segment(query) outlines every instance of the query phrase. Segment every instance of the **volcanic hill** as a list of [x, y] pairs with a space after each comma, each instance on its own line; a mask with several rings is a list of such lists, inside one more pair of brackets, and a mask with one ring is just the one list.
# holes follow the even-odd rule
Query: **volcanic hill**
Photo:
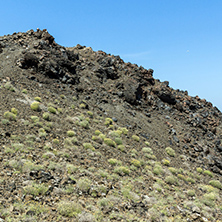
[[72, 47], [61, 47], [47, 31], [37, 29], [37, 31], [30, 30], [25, 33], [17, 33], [0, 37], [0, 146], [0, 221], [77, 221], [81, 222], [102, 221], [167, 221], [222, 221], [222, 113], [203, 98], [189, 96], [187, 91], [175, 90], [169, 87], [169, 81], [161, 82], [153, 77], [153, 70], [125, 62], [119, 57], [100, 51], [94, 52], [92, 48], [79, 45]]

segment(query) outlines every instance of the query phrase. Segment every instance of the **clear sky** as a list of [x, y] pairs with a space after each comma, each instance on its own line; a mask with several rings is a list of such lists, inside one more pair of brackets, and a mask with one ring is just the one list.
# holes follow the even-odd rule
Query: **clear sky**
[[0, 36], [17, 32], [24, 32], [28, 30], [38, 28], [42, 29], [46, 28], [55, 38], [56, 42], [64, 46], [74, 46], [78, 44], [92, 47], [94, 51], [101, 50], [111, 54], [118, 55], [126, 62], [135, 63], [144, 67], [154, 69], [154, 77], [162, 81], [166, 80], [170, 82], [170, 86], [176, 89], [187, 90], [190, 95], [206, 99], [222, 110], [222, 0], [111, 0], [65, 0], [61, 1], [57, 0], [9, 0], [1, 2], [0, 9]]

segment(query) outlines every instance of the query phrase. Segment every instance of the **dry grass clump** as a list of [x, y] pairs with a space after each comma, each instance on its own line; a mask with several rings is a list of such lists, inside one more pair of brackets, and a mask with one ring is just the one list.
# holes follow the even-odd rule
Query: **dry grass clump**
[[44, 184], [38, 184], [34, 183], [31, 185], [25, 186], [24, 189], [24, 193], [26, 194], [30, 194], [34, 196], [40, 195], [44, 195], [48, 189], [48, 187]]
[[58, 206], [58, 210], [59, 214], [63, 215], [61, 216], [71, 217], [75, 217], [82, 212], [82, 208], [77, 202], [71, 201], [62, 201], [60, 202], [59, 202]]

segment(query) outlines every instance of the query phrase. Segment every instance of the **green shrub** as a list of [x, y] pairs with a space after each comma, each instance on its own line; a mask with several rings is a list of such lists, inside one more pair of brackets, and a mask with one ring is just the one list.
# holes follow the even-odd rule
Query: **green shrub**
[[84, 179], [79, 179], [77, 182], [77, 186], [79, 190], [80, 190], [84, 193], [88, 193], [88, 191], [89, 191], [92, 184], [92, 181], [86, 178], [82, 178]]
[[192, 197], [196, 195], [195, 192], [195, 190], [188, 190], [187, 192], [188, 196]]
[[104, 139], [107, 137], [105, 135], [101, 133], [100, 135], [99, 133], [99, 137], [104, 141]]
[[61, 216], [71, 217], [75, 217], [79, 214], [81, 213], [82, 209], [82, 208], [77, 202], [71, 201], [62, 201], [60, 202], [59, 202], [58, 206], [58, 210], [59, 214], [63, 215]]
[[2, 119], [1, 122], [3, 125], [7, 125], [11, 122], [7, 119]]
[[150, 142], [146, 141], [145, 140], [145, 145], [150, 146]]
[[63, 109], [61, 108], [57, 108], [58, 113], [63, 113]]
[[34, 100], [40, 102], [41, 102], [41, 98], [39, 97], [35, 97]]
[[187, 176], [186, 181], [191, 183], [194, 184], [195, 184], [196, 181], [192, 178], [191, 177], [188, 177]]
[[105, 208], [106, 210], [108, 207], [108, 210], [110, 206], [111, 207], [113, 205], [111, 201], [109, 199], [105, 198], [101, 199], [98, 201], [98, 206], [103, 209]]
[[11, 108], [11, 113], [15, 114], [17, 117], [18, 113], [18, 110], [15, 108]]
[[40, 195], [44, 195], [48, 189], [48, 187], [47, 186], [43, 184], [38, 184], [34, 183], [31, 185], [26, 186], [22, 189], [24, 189], [24, 193], [27, 194], [29, 194], [35, 196]]
[[118, 132], [114, 131], [110, 131], [108, 135], [111, 137], [120, 137], [120, 134]]
[[159, 175], [163, 173], [163, 169], [162, 169], [161, 165], [155, 165], [153, 169], [153, 173], [157, 175]]
[[140, 140], [139, 136], [135, 135], [132, 135], [132, 139], [135, 141], [139, 142]]
[[56, 114], [56, 109], [54, 107], [50, 106], [49, 105], [48, 110], [49, 112], [55, 114]]
[[60, 97], [61, 99], [65, 99], [67, 97], [65, 95], [61, 94]]
[[131, 164], [132, 164], [136, 167], [140, 167], [141, 166], [141, 162], [139, 160], [133, 159], [131, 160]]
[[86, 104], [82, 103], [78, 106], [82, 109], [85, 109], [86, 108]]
[[169, 166], [170, 165], [170, 161], [166, 159], [163, 159], [162, 162], [164, 165]]
[[5, 83], [4, 87], [9, 90], [13, 92], [15, 92], [15, 90], [13, 86], [10, 82], [6, 82], [8, 83]]
[[102, 133], [98, 130], [95, 130], [95, 135], [97, 135], [97, 136], [101, 134]]
[[121, 161], [117, 160], [118, 159], [110, 158], [112, 159], [108, 159], [108, 162], [112, 165], [121, 165]]
[[91, 149], [93, 152], [95, 149], [91, 143], [83, 143], [84, 148], [87, 149]]
[[71, 131], [67, 131], [67, 135], [68, 137], [72, 137], [76, 135], [76, 133], [75, 132], [70, 130]]
[[43, 113], [43, 116], [42, 116], [44, 120], [50, 121], [50, 114], [47, 112]]
[[115, 143], [118, 145], [122, 145], [123, 141], [122, 143], [122, 139], [117, 137], [116, 139], [115, 137]]
[[53, 144], [58, 145], [59, 143], [59, 139], [53, 139], [52, 142]]
[[25, 89], [24, 88], [21, 92], [25, 94], [27, 94], [29, 92]]
[[171, 147], [167, 147], [165, 150], [169, 156], [175, 157], [173, 156], [175, 156], [175, 152]]
[[107, 118], [106, 117], [105, 122], [104, 124], [108, 126], [108, 125], [112, 125], [113, 124], [113, 120], [111, 118]]
[[155, 155], [147, 153], [146, 152], [145, 157], [152, 160], [156, 160], [157, 159]]
[[175, 174], [179, 171], [177, 169], [173, 167], [170, 167], [168, 168], [169, 170], [172, 174]]
[[124, 152], [125, 150], [125, 146], [123, 145], [118, 145], [117, 147], [120, 151]]
[[98, 143], [102, 144], [103, 140], [101, 137], [97, 136], [92, 136], [92, 140]]
[[204, 194], [202, 198], [202, 202], [207, 206], [212, 207], [214, 207], [215, 203], [216, 198], [217, 200], [217, 195], [219, 195], [213, 192], [211, 192], [209, 193]]
[[32, 110], [36, 111], [40, 111], [41, 110], [40, 107], [40, 103], [36, 101], [37, 102], [33, 102], [30, 107], [31, 107]]
[[206, 175], [207, 175], [211, 177], [213, 177], [213, 173], [212, 172], [208, 170], [204, 170], [204, 172], [202, 172]]
[[91, 117], [93, 117], [93, 112], [89, 111], [86, 113]]
[[128, 129], [124, 127], [119, 127], [118, 130], [119, 130], [125, 135], [129, 134], [128, 133]]
[[31, 119], [34, 123], [39, 122], [39, 117], [37, 116], [32, 116], [30, 117]]
[[219, 180], [213, 180], [209, 181], [209, 184], [214, 187], [220, 189], [222, 189], [222, 185]]
[[144, 147], [143, 149], [142, 147], [142, 152], [145, 153], [153, 154], [153, 150], [152, 149], [148, 147]]
[[16, 121], [16, 115], [14, 113], [7, 111], [4, 113], [4, 117], [8, 120], [12, 121]]
[[199, 173], [202, 173], [203, 171], [203, 169], [199, 167], [197, 169], [196, 167], [196, 171]]
[[46, 137], [47, 135], [47, 134], [44, 128], [40, 128], [39, 131], [39, 136], [42, 137]]
[[104, 140], [105, 145], [106, 143], [107, 145], [112, 147], [116, 147], [116, 144], [112, 139], [106, 138]]
[[186, 181], [186, 177], [182, 174], [178, 174], [177, 177], [182, 180], [185, 181]]
[[174, 176], [168, 176], [165, 178], [165, 182], [168, 184], [172, 185], [176, 185], [178, 182], [176, 177]]
[[78, 167], [72, 164], [67, 164], [66, 166], [68, 174], [70, 174], [75, 173], [78, 169]]
[[130, 173], [130, 169], [129, 171], [128, 167], [121, 166], [114, 169], [115, 174], [116, 173], [120, 175], [120, 176], [129, 175]]
[[86, 120], [84, 120], [80, 122], [80, 126], [86, 129], [87, 129], [91, 128], [89, 126], [89, 122]]

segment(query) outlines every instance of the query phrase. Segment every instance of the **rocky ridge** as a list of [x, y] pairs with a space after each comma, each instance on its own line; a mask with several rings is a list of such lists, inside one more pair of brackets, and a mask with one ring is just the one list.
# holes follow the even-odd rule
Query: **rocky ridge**
[[[187, 91], [175, 90], [169, 87], [169, 81], [161, 82], [153, 77], [153, 69], [147, 70], [134, 64], [126, 63], [118, 56], [111, 55], [101, 51], [95, 52], [89, 47], [79, 45], [67, 48], [57, 44], [52, 36], [45, 30], [30, 31], [23, 33], [15, 33], [11, 35], [0, 37], [0, 62], [1, 96], [2, 123], [0, 128], [1, 132], [1, 146], [8, 148], [16, 144], [22, 144], [22, 140], [12, 143], [14, 135], [27, 135], [29, 130], [33, 136], [42, 128], [41, 123], [26, 126], [22, 124], [34, 115], [30, 107], [34, 97], [39, 96], [44, 102], [40, 100], [42, 112], [47, 112], [49, 104], [58, 110], [60, 108], [66, 111], [60, 113], [61, 117], [54, 117], [56, 127], [50, 128], [47, 136], [38, 136], [33, 142], [38, 144], [41, 150], [47, 142], [57, 139], [60, 141], [57, 150], [66, 145], [64, 139], [69, 128], [73, 128], [78, 140], [74, 146], [81, 146], [81, 134], [85, 143], [91, 143], [91, 134], [75, 125], [75, 118], [80, 121], [81, 110], [92, 113], [100, 119], [110, 117], [110, 125], [123, 127], [141, 138], [139, 143], [149, 141], [149, 145], [158, 161], [165, 159], [169, 161], [174, 168], [184, 167], [192, 172], [196, 167], [213, 172], [220, 182], [222, 173], [222, 113], [209, 102], [198, 97], [190, 97]], [[80, 188], [76, 185], [78, 179], [85, 176], [92, 181], [89, 171], [78, 178], [72, 180], [69, 175], [65, 178], [61, 178], [61, 173], [57, 173], [59, 178], [56, 178], [56, 170], [36, 169], [29, 171], [24, 170], [25, 160], [18, 160], [18, 153], [8, 154], [3, 148], [2, 153], [2, 176], [13, 176], [13, 167], [10, 163], [10, 159], [16, 160], [21, 166], [20, 174], [24, 175], [25, 181], [21, 182], [20, 175], [16, 175], [18, 181], [4, 185], [10, 192], [14, 192], [18, 186], [30, 185], [29, 181], [35, 180], [41, 183], [51, 183], [47, 193], [73, 184], [74, 193], [79, 193]], [[122, 219], [111, 219], [110, 214], [129, 208], [137, 217], [136, 221], [161, 221], [160, 218], [174, 217], [182, 206], [173, 210], [169, 215], [165, 212], [152, 220], [149, 212], [153, 210], [151, 202], [145, 191], [141, 196], [142, 200], [137, 197], [122, 207], [117, 204], [116, 211], [110, 207], [103, 212], [101, 217], [93, 216], [96, 210], [88, 209], [79, 217], [74, 216], [74, 221], [91, 221], [95, 220], [107, 221], [111, 220], [116, 221]], [[81, 165], [85, 165], [85, 170], [94, 167], [99, 169], [105, 164], [106, 168], [111, 170], [110, 166], [103, 163], [115, 155], [111, 149], [104, 145], [101, 138], [97, 138], [97, 143], [92, 145], [98, 150], [102, 149], [103, 162], [98, 162], [97, 154], [90, 154], [92, 159], [88, 158], [86, 154], [73, 154], [77, 151], [70, 151], [72, 159], [51, 152], [49, 159], [56, 159], [62, 163], [67, 162], [73, 162], [73, 157]], [[19, 120], [12, 124], [2, 124], [6, 118], [4, 114], [13, 107], [21, 112]], [[118, 151], [117, 157], [128, 166], [133, 165], [130, 159], [135, 158], [140, 155]], [[195, 220], [204, 221], [200, 208], [189, 213], [182, 209], [180, 213], [191, 220], [197, 214]], [[39, 154], [30, 151], [24, 152], [22, 159], [30, 159], [39, 165]], [[106, 187], [105, 198], [110, 190], [117, 189], [122, 185], [112, 183], [113, 179], [102, 183]], [[166, 158], [165, 147], [172, 147], [180, 158]], [[145, 167], [141, 165], [139, 171], [130, 169], [134, 178], [145, 176], [142, 172]], [[59, 212], [52, 200], [47, 200], [52, 205], [51, 212]], [[220, 219], [221, 213], [217, 211], [208, 217]], [[24, 212], [30, 216], [39, 216], [29, 211]], [[137, 150], [142, 148], [132, 142], [132, 146]], [[153, 190], [153, 184], [146, 183], [148, 189]], [[88, 189], [86, 193], [92, 197], [92, 189]], [[81, 200], [82, 208], [86, 209], [86, 203]], [[122, 221], [126, 221], [127, 216], [123, 212]], [[86, 213], [93, 219], [85, 220], [80, 218], [87, 218]], [[93, 131], [96, 120], [89, 128]], [[24, 89], [28, 90], [28, 94], [21, 93]], [[104, 129], [103, 134], [107, 133], [110, 128]], [[28, 197], [35, 202], [37, 197]], [[90, 161], [97, 161], [96, 165], [91, 164]], [[8, 208], [7, 201], [1, 200]], [[121, 139], [128, 141], [130, 136]], [[130, 143], [124, 142], [129, 149]], [[152, 180], [159, 180], [152, 175]], [[27, 193], [23, 198], [28, 201], [27, 197]], [[75, 108], [69, 109], [73, 103]], [[192, 204], [191, 209], [198, 206]], [[3, 220], [8, 218], [2, 215]], [[73, 120], [67, 120], [67, 116]], [[128, 173], [118, 174], [122, 176]], [[95, 196], [100, 198], [102, 194]], [[12, 211], [17, 207], [13, 206]], [[137, 186], [142, 188], [141, 184]]]

